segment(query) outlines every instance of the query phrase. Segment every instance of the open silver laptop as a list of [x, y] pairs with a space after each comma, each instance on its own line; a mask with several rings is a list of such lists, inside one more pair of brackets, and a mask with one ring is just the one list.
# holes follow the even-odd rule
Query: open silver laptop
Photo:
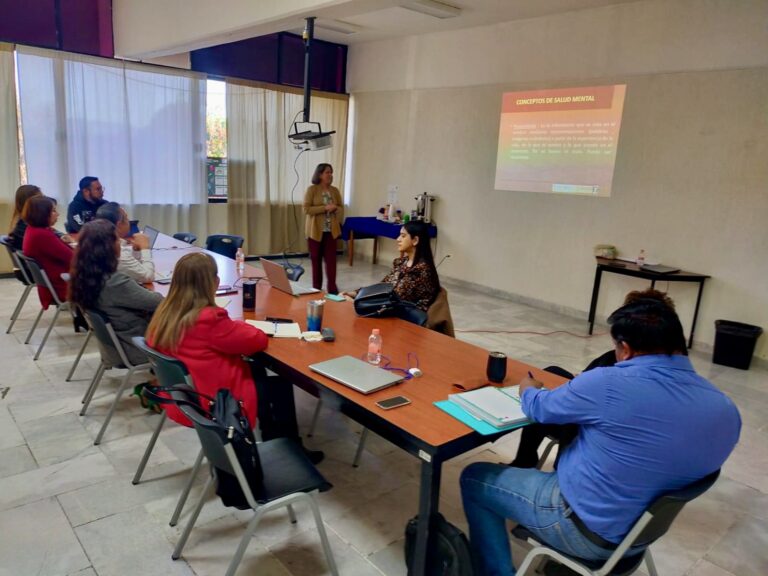
[[364, 394], [369, 394], [391, 386], [403, 380], [402, 376], [372, 365], [357, 358], [347, 355], [330, 360], [310, 365], [310, 369]]
[[280, 265], [261, 257], [260, 262], [264, 270], [271, 285], [281, 291], [296, 296], [307, 294], [311, 294], [320, 292], [320, 290], [299, 284], [299, 283], [290, 281], [287, 276], [285, 269]]
[[154, 248], [157, 238], [159, 234], [159, 230], [156, 229], [150, 226], [144, 226], [143, 233], [148, 237], [149, 241], [149, 245], [150, 249]]

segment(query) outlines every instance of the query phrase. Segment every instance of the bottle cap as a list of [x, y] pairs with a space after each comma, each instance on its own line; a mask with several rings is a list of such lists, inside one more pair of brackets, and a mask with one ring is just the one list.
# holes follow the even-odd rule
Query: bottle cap
[[375, 335], [379, 335], [380, 333], [380, 329], [376, 328], [372, 330], [372, 334]]

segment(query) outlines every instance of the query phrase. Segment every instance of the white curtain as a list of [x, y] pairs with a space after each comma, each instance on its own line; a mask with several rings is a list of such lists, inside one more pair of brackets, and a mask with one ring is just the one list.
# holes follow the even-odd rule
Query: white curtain
[[302, 204], [305, 191], [310, 184], [312, 174], [317, 164], [323, 162], [332, 164], [334, 171], [334, 184], [343, 192], [348, 98], [344, 96], [313, 96], [311, 103], [311, 121], [320, 123], [324, 131], [336, 130], [332, 148], [320, 151], [310, 151], [299, 154], [287, 137], [296, 114], [303, 110], [303, 95], [229, 80], [227, 86], [228, 190], [228, 220], [230, 232], [247, 238], [246, 251], [250, 254], [257, 254], [306, 250]]
[[124, 204], [131, 217], [170, 234], [180, 231], [192, 232], [203, 238], [207, 235], [207, 196], [205, 184], [205, 77], [198, 74], [125, 62], [31, 48], [18, 49], [19, 89], [25, 154], [29, 183], [35, 184], [65, 205], [76, 193], [78, 180], [86, 175], [98, 177], [106, 189], [105, 198]]
[[[0, 141], [2, 145], [0, 149], [0, 198], [3, 204], [10, 202], [12, 205], [15, 192], [20, 183], [20, 174], [18, 138], [18, 129], [16, 111], [16, 101], [13, 45], [0, 43]], [[5, 217], [0, 226], [5, 229]]]

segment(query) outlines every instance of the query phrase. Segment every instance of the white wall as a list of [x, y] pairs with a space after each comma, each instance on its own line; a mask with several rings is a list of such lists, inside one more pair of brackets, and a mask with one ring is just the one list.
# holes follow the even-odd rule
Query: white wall
[[[634, 3], [488, 27], [352, 46], [348, 75], [356, 109], [352, 214], [371, 214], [385, 201], [387, 184], [399, 183], [403, 200], [426, 189], [439, 196], [434, 213], [440, 229], [440, 254], [451, 253], [440, 274], [470, 281], [586, 315], [594, 272], [593, 245], [610, 242], [632, 256], [643, 247], [651, 258], [713, 276], [706, 286], [696, 337], [697, 342], [712, 345], [715, 319], [724, 318], [768, 326], [768, 193], [768, 2], [684, 0]], [[628, 86], [612, 198], [594, 198], [495, 191], [493, 185], [501, 94], [507, 90], [626, 82]], [[621, 302], [625, 292], [643, 286], [641, 281], [605, 274], [598, 313], [604, 317]], [[695, 293], [693, 286], [669, 284], [686, 328], [692, 316]], [[756, 354], [768, 359], [768, 337], [763, 337]]]

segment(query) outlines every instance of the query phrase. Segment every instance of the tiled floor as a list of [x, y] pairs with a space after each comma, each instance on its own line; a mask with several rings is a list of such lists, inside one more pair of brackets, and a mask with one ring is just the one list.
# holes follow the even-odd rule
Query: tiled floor
[[[227, 509], [213, 499], [206, 505], [187, 545], [183, 560], [172, 562], [170, 555], [181, 529], [167, 526], [173, 507], [197, 453], [196, 438], [190, 430], [168, 425], [161, 435], [141, 484], [133, 487], [131, 479], [157, 418], [141, 409], [134, 398], [124, 399], [100, 447], [91, 443], [106, 413], [117, 378], [110, 379], [99, 391], [87, 416], [79, 418], [80, 399], [99, 361], [95, 348], [84, 357], [72, 383], [64, 380], [84, 336], [75, 334], [64, 319], [54, 332], [38, 363], [31, 359], [44, 330], [38, 330], [29, 346], [22, 343], [38, 306], [33, 294], [12, 334], [0, 336], [0, 558], [0, 576], [85, 576], [222, 575], [241, 535], [248, 514]], [[763, 576], [768, 573], [768, 371], [754, 367], [746, 372], [714, 365], [707, 358], [694, 353], [692, 357], [698, 370], [733, 397], [740, 409], [744, 423], [741, 441], [714, 488], [685, 509], [665, 538], [652, 547], [660, 573], [666, 576]], [[403, 575], [403, 528], [416, 510], [418, 493], [417, 461], [380, 438], [370, 437], [360, 468], [350, 467], [361, 426], [330, 410], [324, 412], [311, 446], [324, 450], [327, 458], [319, 467], [336, 487], [318, 498], [342, 575]], [[291, 525], [283, 511], [266, 516], [250, 545], [238, 574], [315, 576], [327, 572], [309, 510], [298, 507], [299, 523]], [[584, 334], [586, 322], [456, 288], [448, 284], [453, 315], [458, 329], [568, 331]], [[557, 364], [576, 372], [611, 345], [607, 335], [586, 339], [565, 335], [462, 333], [458, 337], [539, 366]], [[466, 530], [456, 480], [469, 461], [510, 461], [515, 451], [519, 435], [513, 433], [493, 445], [489, 444], [445, 464], [440, 508], [451, 521]], [[340, 287], [353, 288], [378, 280], [387, 270], [361, 261], [352, 270], [340, 262]], [[0, 280], [0, 326], [4, 330], [21, 290], [16, 280]], [[303, 427], [308, 426], [316, 400], [297, 391], [299, 419]], [[202, 487], [202, 473], [189, 501], [193, 503]]]

